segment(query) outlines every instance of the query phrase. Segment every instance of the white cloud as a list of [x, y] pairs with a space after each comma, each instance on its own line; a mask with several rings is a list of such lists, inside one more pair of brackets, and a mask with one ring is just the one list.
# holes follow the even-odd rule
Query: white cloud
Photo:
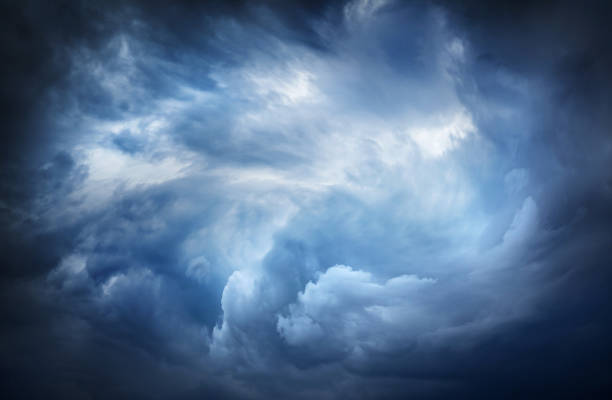
[[408, 130], [411, 136], [418, 146], [424, 156], [434, 158], [440, 157], [460, 144], [460, 141], [476, 131], [474, 124], [470, 115], [466, 110], [462, 110], [446, 115], [440, 115], [432, 121], [421, 126]]
[[315, 78], [314, 74], [306, 70], [297, 68], [293, 68], [285, 71], [257, 71], [248, 73], [246, 78], [254, 84], [254, 92], [261, 96], [278, 96], [270, 101], [273, 103], [278, 101], [281, 105], [288, 106], [297, 105], [303, 102], [309, 102], [311, 103], [319, 101], [320, 94], [317, 89], [314, 83]]
[[128, 154], [117, 149], [100, 146], [95, 146], [81, 151], [82, 163], [87, 169], [88, 173], [87, 178], [83, 183], [71, 196], [74, 199], [84, 200], [84, 207], [97, 207], [106, 203], [117, 189], [128, 189], [159, 184], [183, 177], [187, 174], [187, 170], [191, 165], [190, 161], [178, 159], [177, 154], [159, 159], [149, 158], [139, 154], [134, 155]]
[[420, 278], [414, 275], [401, 275], [384, 281], [378, 281], [371, 273], [353, 269], [347, 266], [338, 265], [330, 268], [320, 276], [316, 282], [309, 282], [294, 304], [290, 304], [288, 315], [278, 315], [277, 325], [278, 333], [292, 346], [313, 346], [320, 342], [339, 343], [353, 351], [360, 346], [367, 346], [381, 348], [391, 347], [400, 340], [413, 338], [430, 327], [435, 318], [427, 313], [419, 292], [429, 289], [436, 281], [428, 278]]

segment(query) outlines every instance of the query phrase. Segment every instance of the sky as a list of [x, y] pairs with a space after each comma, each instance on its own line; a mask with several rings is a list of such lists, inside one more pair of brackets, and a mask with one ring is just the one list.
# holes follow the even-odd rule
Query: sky
[[482, 399], [609, 398], [612, 393], [612, 36], [608, 31], [612, 8], [604, 1], [410, 1], [388, 0], [306, 1], [26, 1], [3, 1], [0, 7], [0, 111], [0, 391], [5, 399]]

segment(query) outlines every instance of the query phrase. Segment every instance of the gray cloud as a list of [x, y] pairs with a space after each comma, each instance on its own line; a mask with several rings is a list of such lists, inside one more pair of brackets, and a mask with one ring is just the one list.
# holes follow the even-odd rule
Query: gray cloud
[[4, 7], [3, 55], [14, 62], [3, 67], [1, 105], [8, 118], [2, 138], [0, 196], [2, 287], [2, 388], [9, 398], [395, 398], [602, 397], [609, 393], [610, 316], [610, 214], [609, 47], [604, 3], [585, 10], [563, 1], [538, 4], [370, 1], [273, 3], [213, 2], [208, 4], [116, 2], [100, 5], [88, 1], [51, 6], [35, 2]]

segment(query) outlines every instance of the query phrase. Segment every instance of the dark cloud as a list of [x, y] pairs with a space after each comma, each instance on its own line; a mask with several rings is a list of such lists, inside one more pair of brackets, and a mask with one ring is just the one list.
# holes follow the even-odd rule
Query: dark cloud
[[0, 106], [5, 116], [0, 146], [1, 386], [6, 398], [248, 398], [606, 398], [611, 392], [610, 246], [612, 242], [612, 185], [611, 160], [609, 4], [595, 1], [583, 7], [571, 2], [416, 2], [356, 1], [261, 2], [5, 2], [2, 7]]

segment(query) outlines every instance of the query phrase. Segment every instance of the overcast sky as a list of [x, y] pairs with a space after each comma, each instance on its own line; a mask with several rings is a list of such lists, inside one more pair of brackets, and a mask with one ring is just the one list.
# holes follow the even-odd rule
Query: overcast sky
[[4, 1], [0, 9], [0, 114], [0, 391], [5, 399], [427, 399], [608, 398], [612, 393], [612, 43], [608, 2], [422, 1], [99, 1]]

